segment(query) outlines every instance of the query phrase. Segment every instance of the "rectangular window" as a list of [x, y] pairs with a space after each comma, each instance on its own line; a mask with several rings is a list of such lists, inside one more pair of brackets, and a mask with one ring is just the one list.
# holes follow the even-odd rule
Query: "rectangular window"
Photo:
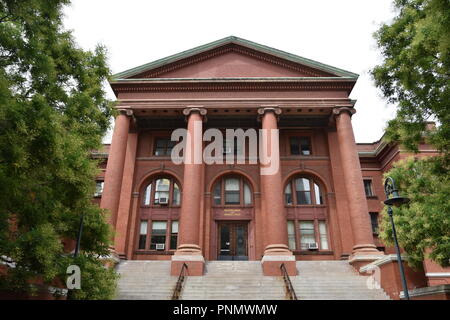
[[170, 156], [171, 154], [172, 149], [175, 145], [177, 141], [171, 141], [170, 138], [156, 138], [155, 140], [155, 144], [154, 155], [157, 156]]
[[171, 230], [170, 245], [170, 249], [175, 249], [177, 248], [178, 230], [178, 221], [172, 221]]
[[307, 250], [308, 248], [308, 244], [311, 243], [316, 243], [315, 239], [314, 222], [312, 221], [300, 221], [300, 237], [301, 249], [303, 250]]
[[96, 181], [96, 190], [94, 195], [95, 197], [99, 197], [101, 196], [103, 191], [104, 183], [103, 181]]
[[378, 224], [378, 212], [369, 212], [370, 216], [372, 228], [372, 230], [374, 234], [378, 234], [379, 225]]
[[290, 146], [291, 154], [294, 155], [311, 155], [311, 145], [310, 138], [308, 137], [290, 137]]
[[227, 178], [229, 179], [225, 179], [225, 204], [240, 204], [240, 180], [236, 178]]
[[295, 226], [294, 221], [288, 221], [287, 223], [288, 235], [288, 239], [289, 249], [292, 250], [296, 250], [295, 231]]
[[138, 248], [141, 249], [145, 249], [146, 244], [147, 232], [147, 221], [141, 221], [140, 226], [140, 231]]
[[152, 226], [151, 240], [150, 249], [155, 250], [156, 250], [156, 244], [161, 244], [165, 245], [166, 239], [167, 222], [165, 221], [153, 221]]
[[363, 180], [364, 183], [364, 187], [366, 195], [367, 196], [369, 197], [374, 195], [372, 189], [372, 180], [366, 179]]
[[326, 222], [324, 221], [319, 221], [319, 226], [320, 244], [320, 248], [323, 250], [328, 250], [329, 248], [328, 239]]

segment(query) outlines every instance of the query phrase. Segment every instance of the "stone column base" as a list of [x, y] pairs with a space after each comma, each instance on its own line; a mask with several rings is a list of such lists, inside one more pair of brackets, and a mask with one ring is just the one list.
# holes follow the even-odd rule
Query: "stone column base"
[[291, 255], [264, 255], [261, 261], [262, 265], [263, 273], [266, 276], [282, 276], [283, 274], [280, 267], [283, 263], [289, 276], [296, 276], [297, 274], [296, 261], [295, 256]]
[[363, 275], [364, 271], [360, 271], [361, 268], [371, 263], [380, 259], [384, 258], [385, 256], [383, 252], [378, 251], [374, 253], [358, 254], [353, 254], [348, 258], [349, 264], [359, 273]]
[[204, 272], [205, 261], [203, 255], [184, 255], [176, 254], [172, 256], [171, 263], [171, 276], [179, 276], [182, 268], [183, 264], [187, 264], [187, 276], [203, 276]]

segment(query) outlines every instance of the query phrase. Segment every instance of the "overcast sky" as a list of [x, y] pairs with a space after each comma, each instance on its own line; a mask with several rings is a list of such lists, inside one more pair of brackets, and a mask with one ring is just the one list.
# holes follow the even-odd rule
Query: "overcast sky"
[[[258, 0], [229, 0], [225, 1], [203, 0], [147, 0], [72, 0], [72, 5], [65, 10], [66, 17], [65, 24], [66, 28], [71, 29], [79, 45], [85, 49], [93, 49], [99, 42], [107, 47], [109, 54], [109, 64], [114, 74], [118, 72], [232, 35], [308, 58], [360, 74], [359, 79], [350, 97], [357, 100], [356, 108], [357, 112], [353, 117], [353, 125], [357, 142], [373, 142], [381, 137], [387, 120], [393, 117], [395, 113], [394, 106], [389, 106], [376, 88], [368, 72], [381, 60], [372, 35], [382, 22], [387, 22], [394, 16], [392, 0], [276, 0], [272, 1]], [[108, 86], [108, 96], [115, 98]]]

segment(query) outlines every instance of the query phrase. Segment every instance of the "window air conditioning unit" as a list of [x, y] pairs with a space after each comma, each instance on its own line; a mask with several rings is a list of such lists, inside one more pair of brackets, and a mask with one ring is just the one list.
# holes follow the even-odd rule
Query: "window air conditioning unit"
[[166, 245], [162, 243], [160, 244], [156, 244], [156, 250], [164, 250], [165, 246]]
[[159, 198], [159, 204], [168, 204], [168, 198], [166, 197], [162, 198]]
[[315, 242], [313, 243], [308, 243], [308, 249], [311, 250], [315, 250], [319, 249], [318, 246], [319, 245]]

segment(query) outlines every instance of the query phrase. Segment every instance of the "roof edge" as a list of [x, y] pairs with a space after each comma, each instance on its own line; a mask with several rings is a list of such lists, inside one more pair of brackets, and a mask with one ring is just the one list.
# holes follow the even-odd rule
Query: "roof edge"
[[160, 67], [197, 54], [219, 47], [223, 45], [232, 43], [253, 49], [258, 51], [276, 56], [280, 58], [311, 67], [330, 73], [335, 74], [339, 77], [349, 77], [357, 79], [360, 75], [343, 69], [338, 68], [310, 59], [267, 46], [263, 45], [247, 40], [234, 36], [229, 36], [188, 50], [160, 59], [111, 75], [112, 80], [127, 78], [145, 71]]

